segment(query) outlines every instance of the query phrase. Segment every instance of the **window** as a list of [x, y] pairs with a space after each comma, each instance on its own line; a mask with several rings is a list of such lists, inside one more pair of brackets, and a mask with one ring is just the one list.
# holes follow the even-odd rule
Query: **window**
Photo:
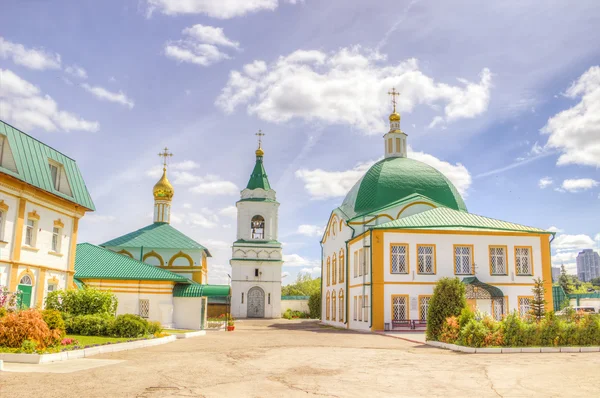
[[257, 215], [252, 218], [251, 223], [251, 239], [255, 239], [260, 240], [264, 239], [265, 220], [262, 216], [258, 215]]
[[527, 316], [531, 310], [531, 303], [533, 299], [533, 297], [529, 296], [519, 296], [518, 299], [518, 308], [519, 314], [522, 318]]
[[342, 248], [339, 253], [339, 282], [342, 283], [344, 282], [344, 277], [345, 273], [344, 269], [345, 269], [344, 255], [344, 251]]
[[49, 164], [51, 175], [52, 180], [54, 185], [55, 190], [59, 190], [60, 183], [59, 176], [59, 171], [58, 166], [57, 166], [53, 164]]
[[329, 320], [330, 316], [330, 293], [328, 290], [326, 297], [326, 320]]
[[327, 286], [330, 286], [330, 263], [331, 261], [329, 256], [327, 259], [326, 276], [326, 282]]
[[57, 227], [53, 227], [52, 244], [52, 251], [58, 253], [60, 252], [60, 243], [61, 243], [60, 239], [61, 233], [61, 229]]
[[149, 310], [150, 300], [148, 299], [140, 299], [139, 302], [139, 313], [140, 317], [144, 318], [148, 318], [149, 316]]
[[429, 304], [431, 296], [419, 296], [419, 315], [421, 320], [426, 320], [427, 318]]
[[271, 304], [271, 293], [268, 293], [268, 304]]
[[334, 286], [337, 282], [337, 257], [335, 253], [333, 254], [332, 265], [332, 284], [334, 284]]
[[401, 142], [400, 138], [396, 138], [396, 152], [399, 153], [401, 152]]
[[422, 274], [435, 274], [436, 270], [435, 257], [435, 245], [417, 245], [418, 265], [417, 273]]
[[4, 230], [5, 212], [1, 210], [0, 210], [0, 241], [4, 241]]
[[358, 296], [358, 306], [359, 304], [358, 313], [358, 321], [362, 321], [363, 307], [363, 298], [362, 296]]
[[7, 137], [3, 135], [0, 135], [0, 166], [10, 170], [14, 172], [14, 173], [18, 173], [14, 159]]
[[27, 275], [24, 275], [21, 279], [19, 283], [21, 285], [25, 285], [32, 286], [33, 284], [33, 282], [31, 276]]
[[364, 268], [363, 273], [364, 275], [368, 275], [369, 274], [370, 264], [370, 248], [368, 247], [367, 246], [364, 250], [364, 257], [363, 266]]
[[505, 298], [493, 298], [492, 301], [492, 314], [495, 320], [499, 321], [502, 320], [504, 315], [508, 314], [508, 306], [507, 297], [503, 297]]
[[353, 310], [353, 320], [356, 321], [357, 319], [357, 296], [354, 296], [353, 301], [354, 301]]
[[369, 314], [369, 306], [367, 305], [368, 301], [368, 296], [364, 296], [363, 301], [363, 320], [364, 322], [368, 322]]
[[57, 290], [57, 285], [55, 283], [49, 282], [48, 285], [48, 289], [47, 287], [48, 292], [52, 292], [56, 290]]
[[398, 273], [405, 274], [409, 272], [408, 257], [408, 244], [391, 244], [391, 273]]
[[358, 251], [355, 251], [354, 254], [354, 276], [355, 278], [358, 277], [358, 271], [359, 255]]
[[67, 195], [72, 196], [71, 190], [64, 170], [63, 166], [52, 161], [48, 163], [52, 182], [55, 190]]
[[259, 269], [257, 268], [255, 268], [254, 276], [257, 277], [259, 276]]
[[357, 252], [359, 253], [358, 257], [359, 255], [358, 275], [361, 276], [363, 275], [364, 271], [364, 249], [362, 248]]
[[34, 246], [35, 244], [35, 224], [36, 224], [35, 220], [28, 219], [27, 222], [26, 227], [25, 244], [29, 246]]
[[533, 269], [531, 257], [531, 247], [515, 247], [515, 255], [516, 275], [533, 275]]
[[489, 246], [490, 266], [490, 275], [507, 275], [507, 251], [505, 246]]
[[339, 312], [338, 321], [343, 323], [344, 321], [344, 294], [342, 289], [340, 289], [338, 297], [339, 303]]
[[405, 320], [409, 319], [408, 296], [392, 296], [392, 312], [393, 320]]
[[455, 274], [473, 274], [473, 263], [472, 259], [473, 251], [473, 246], [460, 245], [454, 245], [454, 252]]
[[336, 321], [337, 308], [336, 303], [337, 305], [336, 296], [336, 292], [335, 289], [332, 293], [332, 312], [331, 317], [332, 321]]
[[241, 296], [241, 304], [245, 303], [244, 302], [244, 294], [242, 291]]
[[388, 141], [388, 153], [393, 153], [393, 142], [392, 138], [389, 138]]

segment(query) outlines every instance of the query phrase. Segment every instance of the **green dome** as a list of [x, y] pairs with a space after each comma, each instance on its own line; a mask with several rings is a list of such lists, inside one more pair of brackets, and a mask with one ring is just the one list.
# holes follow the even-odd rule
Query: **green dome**
[[413, 159], [398, 157], [384, 159], [374, 164], [349, 192], [341, 206], [341, 210], [351, 218], [357, 215], [368, 213], [386, 206], [414, 194], [419, 194], [451, 209], [467, 211], [464, 201], [454, 186], [441, 172], [426, 164]]

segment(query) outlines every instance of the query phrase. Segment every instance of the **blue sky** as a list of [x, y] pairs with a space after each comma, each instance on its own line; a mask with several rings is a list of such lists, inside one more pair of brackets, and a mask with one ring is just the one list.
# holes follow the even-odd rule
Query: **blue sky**
[[552, 260], [574, 271], [575, 255], [579, 249], [597, 246], [600, 238], [600, 50], [597, 43], [600, 9], [596, 1], [503, 2], [483, 5], [478, 1], [446, 1], [236, 0], [24, 1], [6, 0], [0, 18], [0, 118], [77, 159], [98, 210], [82, 220], [79, 239], [97, 244], [151, 223], [152, 203], [151, 189], [158, 177], [159, 150], [167, 145], [174, 155], [169, 176], [175, 187], [172, 224], [209, 248], [214, 255], [209, 267], [210, 283], [226, 283], [231, 242], [235, 239], [235, 218], [232, 209], [253, 168], [257, 129], [264, 130], [265, 167], [280, 202], [280, 235], [286, 257], [284, 284], [293, 280], [298, 272], [310, 269], [317, 276], [320, 256], [319, 235], [332, 209], [340, 204], [346, 192], [373, 161], [381, 157], [390, 106], [387, 91], [394, 86], [402, 93], [399, 99], [403, 130], [408, 134], [413, 157], [436, 166], [455, 182], [473, 213], [558, 231]]

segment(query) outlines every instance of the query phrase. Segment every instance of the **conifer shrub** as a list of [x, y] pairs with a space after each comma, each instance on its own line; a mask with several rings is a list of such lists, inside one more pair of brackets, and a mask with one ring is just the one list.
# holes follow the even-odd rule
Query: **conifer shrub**
[[136, 315], [130, 314], [124, 314], [116, 317], [112, 330], [112, 334], [117, 337], [128, 337], [132, 338], [147, 335], [149, 327], [148, 322], [144, 319]]
[[427, 328], [426, 335], [428, 340], [438, 340], [444, 323], [448, 317], [458, 317], [466, 306], [465, 287], [463, 283], [457, 278], [441, 278], [436, 285], [432, 296], [429, 303], [429, 307], [427, 317]]
[[309, 314], [311, 319], [321, 319], [321, 308], [322, 302], [321, 293], [320, 291], [318, 292], [311, 293], [308, 304], [309, 308]]
[[[61, 331], [57, 329], [51, 330], [43, 319], [41, 312], [35, 309], [30, 309], [17, 312], [9, 313], [0, 319], [0, 346], [11, 348], [21, 348], [26, 340], [35, 344], [36, 349], [42, 349], [60, 343], [61, 337]], [[32, 346], [28, 343], [28, 347]]]

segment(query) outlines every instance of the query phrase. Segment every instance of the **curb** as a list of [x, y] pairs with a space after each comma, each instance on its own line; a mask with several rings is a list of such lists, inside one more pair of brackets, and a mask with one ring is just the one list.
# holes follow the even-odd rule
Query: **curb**
[[[178, 339], [185, 339], [199, 336], [203, 336], [207, 335], [205, 330], [200, 330], [198, 331], [182, 333], [172, 333], [171, 335], [176, 337]], [[168, 330], [165, 331], [168, 333]]]
[[427, 340], [425, 344], [435, 347], [460, 352], [474, 354], [500, 354], [523, 353], [575, 353], [600, 352], [600, 346], [574, 347], [542, 347], [492, 348], [476, 348], [451, 344], [435, 341], [431, 341]]

